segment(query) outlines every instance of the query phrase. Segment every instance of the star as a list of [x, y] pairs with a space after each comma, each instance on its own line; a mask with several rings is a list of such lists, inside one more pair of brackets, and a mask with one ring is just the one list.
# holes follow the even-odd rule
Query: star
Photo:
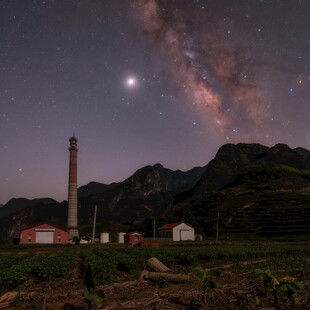
[[135, 82], [134, 78], [130, 78], [127, 80], [127, 84], [130, 86], [135, 84]]
[[131, 76], [126, 79], [126, 83], [125, 84], [127, 88], [135, 88], [137, 85], [137, 79], [135, 77]]

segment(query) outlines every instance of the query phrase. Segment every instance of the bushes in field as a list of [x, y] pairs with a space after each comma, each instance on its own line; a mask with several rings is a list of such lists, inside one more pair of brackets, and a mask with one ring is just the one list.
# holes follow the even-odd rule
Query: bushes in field
[[[111, 246], [97, 247], [77, 247], [77, 251], [70, 252], [65, 250], [63, 253], [51, 255], [47, 253], [37, 254], [32, 253], [26, 254], [7, 254], [0, 256], [0, 289], [10, 289], [18, 286], [31, 277], [41, 281], [64, 276], [73, 266], [79, 257], [78, 254], [80, 250], [80, 256], [83, 266], [91, 266], [95, 280], [97, 284], [109, 283], [113, 280], [113, 276], [117, 275], [121, 272], [130, 273], [129, 277], [134, 278], [141, 272], [144, 267], [146, 261], [151, 257], [155, 257], [170, 268], [175, 270], [175, 266], [183, 266], [191, 269], [204, 263], [208, 262], [237, 262], [250, 259], [272, 258], [274, 263], [277, 263], [277, 258], [286, 257], [300, 257], [299, 261], [304, 257], [308, 257], [310, 253], [310, 247], [303, 245], [264, 245], [254, 244], [232, 245], [223, 244], [221, 245], [187, 246], [174, 246], [155, 248], [115, 247]], [[297, 270], [299, 266], [295, 264], [291, 264], [290, 268]]]
[[191, 267], [198, 266], [200, 262], [211, 261], [237, 261], [251, 259], [255, 259], [272, 257], [273, 259], [291, 254], [307, 252], [309, 255], [309, 250], [305, 248], [293, 246], [271, 246], [249, 245], [239, 246], [219, 245], [217, 246], [205, 246], [199, 247], [195, 246], [187, 247], [179, 247], [175, 246], [156, 248], [119, 248], [107, 247], [92, 249], [85, 249], [82, 254], [82, 258], [85, 264], [90, 264], [94, 272], [95, 280], [99, 283], [109, 283], [113, 274], [118, 271], [138, 274], [144, 267], [146, 261], [151, 257], [155, 257], [165, 264], [173, 269], [174, 265], [178, 266]]
[[43, 254], [36, 255], [32, 254], [28, 255], [14, 255], [18, 258], [12, 256], [11, 258], [7, 257], [8, 263], [9, 268], [3, 268], [3, 264], [0, 272], [0, 289], [11, 289], [16, 287], [26, 281], [28, 278], [33, 277], [39, 280], [46, 280], [50, 279], [64, 276], [68, 270], [72, 267], [75, 260], [74, 254], [68, 252], [55, 255]]
[[22, 261], [32, 257], [36, 254], [32, 253], [28, 253], [26, 254], [7, 254], [0, 256], [0, 270], [6, 269]]
[[94, 277], [98, 283], [109, 283], [111, 280], [111, 273], [114, 271], [131, 272], [139, 271], [143, 269], [144, 260], [135, 253], [130, 249], [124, 252], [122, 249], [104, 248], [106, 249], [85, 250], [81, 252], [81, 257], [85, 265], [90, 265], [94, 273]]
[[82, 268], [83, 268], [88, 265], [90, 266], [95, 278], [97, 282], [102, 283], [108, 283], [110, 280], [110, 271], [113, 266], [113, 261], [110, 259], [104, 260], [94, 253], [93, 251], [89, 250], [83, 250], [80, 256], [82, 260], [83, 265]]
[[68, 252], [56, 255], [43, 255], [33, 262], [31, 271], [31, 275], [35, 277], [36, 279], [41, 280], [46, 280], [54, 278], [63, 277], [66, 273], [73, 266], [75, 259], [75, 255]]

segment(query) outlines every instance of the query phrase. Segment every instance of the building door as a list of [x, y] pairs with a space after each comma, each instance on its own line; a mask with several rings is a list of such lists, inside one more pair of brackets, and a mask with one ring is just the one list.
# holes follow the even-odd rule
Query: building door
[[36, 243], [53, 243], [54, 239], [54, 230], [37, 230], [36, 233]]
[[190, 239], [189, 230], [187, 229], [180, 229], [180, 241], [190, 240], [188, 239]]

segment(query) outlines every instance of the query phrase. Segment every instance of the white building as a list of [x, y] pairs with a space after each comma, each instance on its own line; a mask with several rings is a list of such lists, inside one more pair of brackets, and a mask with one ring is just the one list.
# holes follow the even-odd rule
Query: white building
[[187, 224], [182, 222], [177, 222], [179, 223], [173, 223], [167, 224], [163, 226], [158, 229], [159, 234], [159, 238], [161, 238], [174, 241], [180, 241], [195, 240], [195, 231], [193, 227]]

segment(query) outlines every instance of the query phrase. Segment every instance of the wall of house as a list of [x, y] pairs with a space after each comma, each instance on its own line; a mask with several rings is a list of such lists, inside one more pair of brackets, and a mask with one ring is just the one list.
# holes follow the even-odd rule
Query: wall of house
[[194, 228], [191, 227], [184, 223], [182, 223], [172, 229], [172, 235], [173, 241], [182, 241], [191, 240], [195, 240], [195, 233]]
[[169, 240], [169, 239], [173, 240], [172, 237], [172, 230], [161, 230], [163, 231], [159, 231], [159, 238], [161, 238]]
[[143, 239], [142, 234], [132, 233], [133, 234], [128, 234], [124, 235], [124, 239], [125, 243], [128, 243], [132, 245], [136, 244], [141, 243], [142, 239]]
[[43, 224], [36, 226], [32, 227], [22, 230], [20, 238], [20, 243], [36, 243], [40, 242], [37, 238], [37, 233], [43, 232], [52, 232], [53, 234], [53, 238], [52, 236], [53, 243], [68, 243], [68, 232], [48, 224]]

